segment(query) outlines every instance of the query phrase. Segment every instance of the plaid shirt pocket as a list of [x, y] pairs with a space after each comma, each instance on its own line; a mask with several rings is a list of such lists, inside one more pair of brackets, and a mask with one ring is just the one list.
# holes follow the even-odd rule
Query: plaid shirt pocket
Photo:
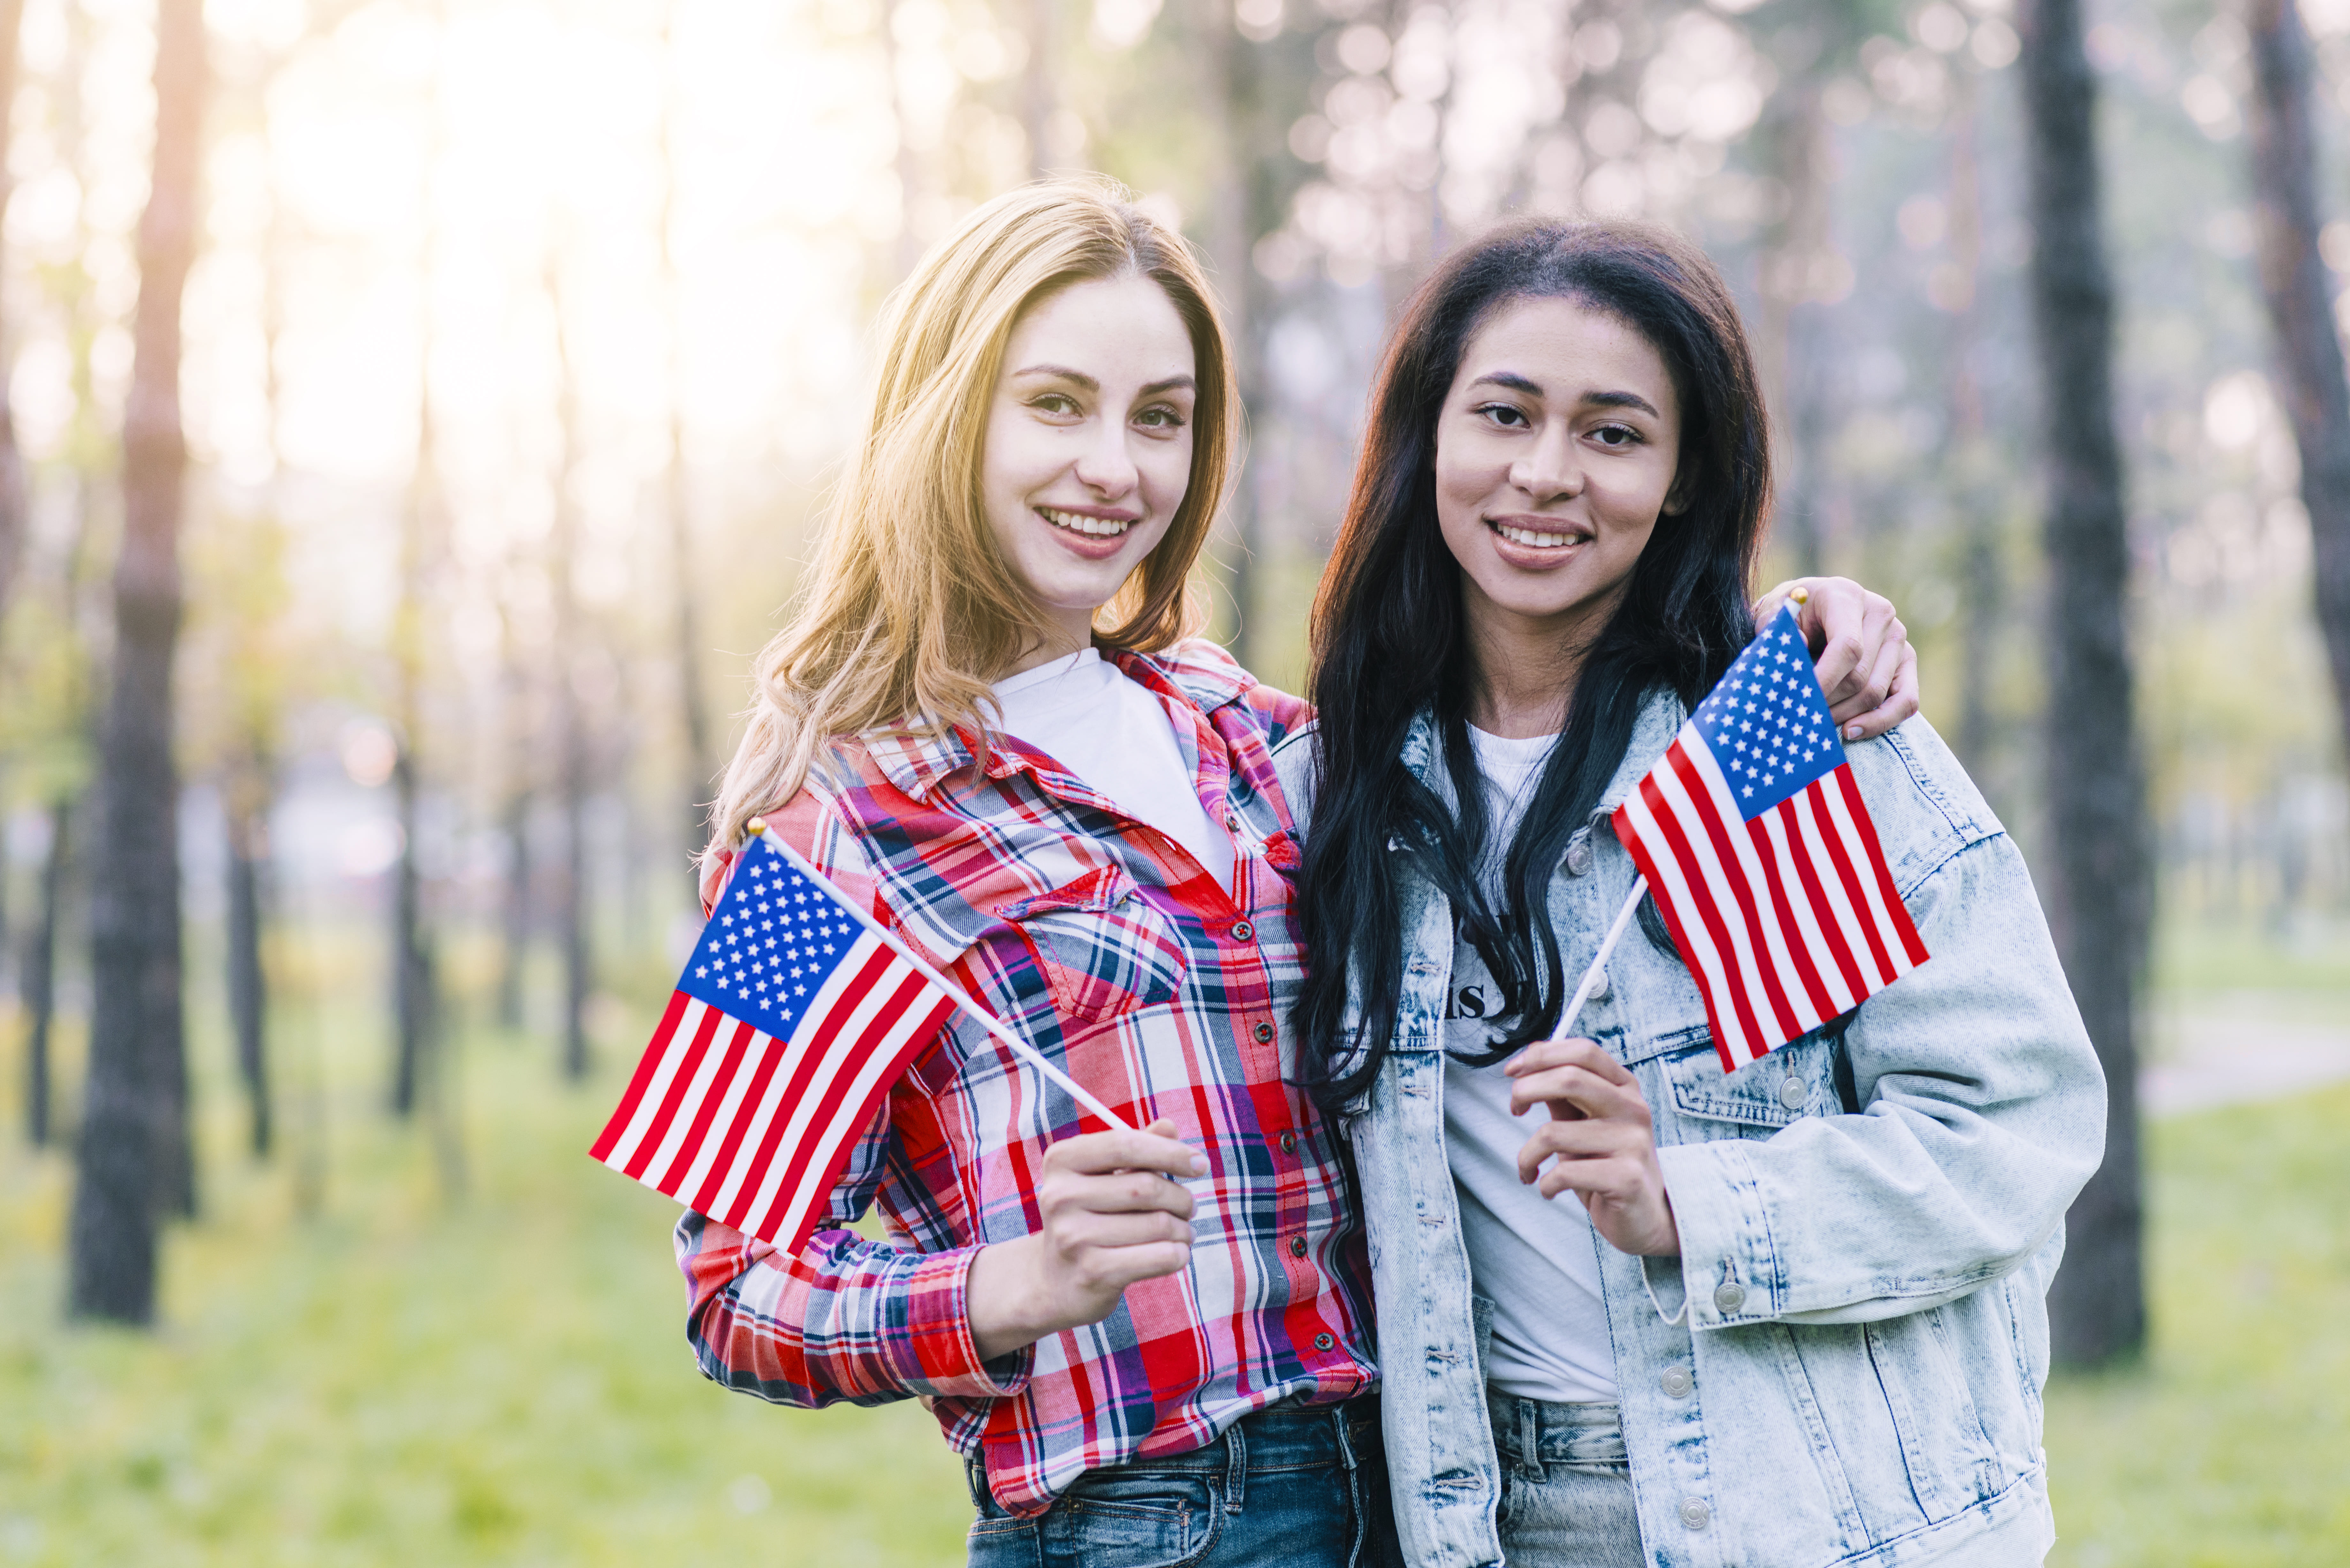
[[1170, 1003], [1178, 997], [1187, 965], [1186, 945], [1175, 921], [1157, 909], [1125, 869], [1104, 866], [1050, 891], [995, 906], [994, 913], [1018, 929], [1049, 983], [1057, 1012], [1088, 1023], [1108, 1022], [1144, 1008]]

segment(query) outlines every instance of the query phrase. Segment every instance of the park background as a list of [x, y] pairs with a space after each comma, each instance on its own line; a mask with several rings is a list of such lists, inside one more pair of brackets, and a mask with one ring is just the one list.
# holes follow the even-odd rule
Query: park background
[[[1839, 570], [1891, 594], [1921, 650], [1926, 704], [2050, 884], [2069, 732], [2121, 722], [2141, 763], [2143, 887], [2126, 877], [2072, 918], [2120, 922], [2133, 1030], [2100, 1042], [2142, 1064], [2145, 1316], [2052, 1384], [2048, 1438], [2064, 1566], [2350, 1562], [2350, 792], [2312, 585], [2312, 512], [2260, 265], [2299, 246], [2327, 297], [2350, 272], [2350, 4], [2094, 0], [2070, 34], [1988, 0], [0, 0], [7, 192], [0, 250], [0, 1563], [655, 1563], [712, 1552], [773, 1563], [955, 1563], [966, 1511], [959, 1472], [918, 1406], [801, 1414], [721, 1393], [693, 1370], [667, 1236], [674, 1208], [585, 1158], [695, 927], [687, 862], [756, 649], [778, 620], [858, 410], [880, 299], [960, 213], [1040, 171], [1102, 169], [1204, 246], [1238, 328], [1253, 445], [1202, 581], [1220, 635], [1271, 681], [1301, 685], [1309, 593], [1342, 504], [1364, 390], [1385, 326], [1434, 255], [1509, 212], [1642, 214], [1693, 234], [1723, 265], [1759, 340], [1781, 440], [1772, 571]], [[2047, 614], [2050, 404], [2031, 310], [2035, 142], [2022, 73], [2072, 38], [2101, 171], [2122, 534], [2112, 608], [2127, 620], [2132, 685], [2108, 712], [2051, 712], [2065, 628]], [[127, 983], [92, 915], [158, 885], [185, 941], [181, 986], [116, 1065], [137, 1099], [161, 1241], [147, 1311], [94, 1313], [77, 1279], [77, 1180], [126, 1141], [88, 1133], [93, 1029]], [[2314, 219], [2263, 226], [2253, 46], [2306, 26]], [[138, 751], [136, 671], [155, 670], [158, 559], [178, 569], [170, 750]]]

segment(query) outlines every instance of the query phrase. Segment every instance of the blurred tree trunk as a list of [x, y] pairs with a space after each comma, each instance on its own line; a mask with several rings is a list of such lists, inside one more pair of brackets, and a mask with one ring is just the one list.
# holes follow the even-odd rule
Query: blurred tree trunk
[[2309, 40], [2296, 8], [2285, 0], [2252, 0], [2246, 16], [2251, 39], [2255, 89], [2251, 129], [2261, 276], [2300, 457], [2301, 493], [2310, 519], [2316, 609], [2329, 657], [2345, 744], [2350, 747], [2350, 388], [2331, 301], [2329, 271], [2320, 254], [2316, 151], [2312, 111], [2312, 63]]
[[26, 1087], [26, 1111], [27, 1140], [35, 1147], [46, 1147], [51, 1141], [54, 1093], [51, 1041], [56, 995], [57, 941], [67, 883], [74, 799], [69, 794], [51, 801], [48, 810], [50, 836], [38, 879], [38, 911], [26, 941], [19, 969], [18, 992], [29, 1022]]
[[[663, 35], [665, 58], [672, 61], [666, 79], [660, 152], [664, 175], [660, 220], [660, 255], [670, 332], [671, 370], [665, 487], [673, 588], [675, 648], [685, 748], [682, 803], [687, 888], [694, 909], [699, 908], [699, 872], [695, 862], [709, 839], [708, 807], [714, 767], [708, 702], [702, 679], [698, 585], [695, 573], [690, 480], [686, 462], [683, 405], [684, 367], [682, 292], [676, 255], [676, 195], [680, 169], [676, 147], [680, 91], [673, 62], [673, 5]], [[902, 184], [907, 157], [901, 135], [898, 159]], [[887, 39], [891, 13], [884, 13], [883, 30]], [[894, 62], [894, 48], [885, 45], [886, 57]]]
[[266, 826], [271, 793], [269, 759], [256, 755], [246, 760], [231, 779], [227, 817], [227, 987], [238, 1074], [247, 1099], [249, 1148], [255, 1158], [267, 1158], [273, 1144], [273, 1121], [265, 1037], [268, 999], [262, 947], [266, 920]]
[[[4, 617], [23, 555], [28, 514], [23, 462], [15, 430], [9, 386], [6, 323], [0, 320], [0, 615]], [[5, 219], [14, 182], [9, 176], [10, 122], [19, 69], [19, 40], [25, 0], [0, 0], [0, 228], [5, 228]]]
[[1948, 343], [1948, 390], [1954, 506], [1958, 514], [1961, 560], [1959, 573], [1961, 703], [1956, 749], [1978, 784], [1991, 794], [1995, 732], [1991, 691], [2005, 609], [2005, 586], [2000, 550], [2002, 505], [1974, 363], [1981, 327], [1979, 300], [1981, 209], [1976, 136], [1977, 80], [1962, 67], [1955, 73], [1957, 99], [1950, 118], [1950, 244], [1960, 296], [1951, 302], [1951, 328]]
[[1830, 246], [1829, 149], [1820, 64], [1827, 54], [1817, 18], [1784, 29], [1772, 39], [1773, 53], [1786, 80], [1767, 107], [1755, 136], [1764, 165], [1779, 187], [1778, 212], [1762, 234], [1757, 335], [1762, 374], [1779, 432], [1777, 459], [1783, 490], [1774, 526], [1794, 575], [1814, 575], [1825, 568], [1819, 452], [1824, 433], [1816, 306], [1812, 305], [1819, 264]]
[[2071, 1208], [2066, 1257], [2050, 1294], [2054, 1355], [2064, 1364], [2095, 1366], [2137, 1354], [2146, 1335], [2134, 1014], [2151, 916], [2141, 771], [2126, 627], [2129, 551], [2112, 394], [2113, 296], [2101, 235], [2102, 200], [2095, 125], [2096, 85], [2084, 51], [2080, 0], [2029, 0], [2021, 11], [2030, 214], [2034, 244], [2030, 275], [2049, 490], [2043, 536], [2049, 568], [2047, 644], [2051, 675], [2045, 731], [2045, 784], [2053, 833], [2049, 888], [2059, 954], [2108, 1082], [2106, 1160]]
[[139, 233], [140, 289], [134, 317], [132, 374], [123, 418], [123, 535], [115, 575], [116, 646], [102, 742], [91, 899], [94, 1009], [71, 1229], [70, 1313], [142, 1324], [153, 1317], [157, 1217], [193, 1210], [193, 1176], [187, 1123], [172, 674], [182, 607], [178, 551], [187, 456], [180, 410], [181, 304], [202, 221], [197, 198], [207, 74], [202, 0], [159, 0], [154, 78], [157, 111], [151, 193]]
[[501, 908], [503, 949], [496, 997], [497, 1018], [502, 1028], [519, 1031], [524, 1023], [524, 971], [532, 923], [532, 866], [528, 830], [533, 795], [526, 785], [515, 785], [509, 794], [500, 818], [511, 851]]
[[576, 589], [576, 557], [578, 545], [578, 506], [574, 492], [585, 443], [578, 389], [559, 275], [550, 265], [549, 296], [554, 309], [557, 355], [561, 467], [556, 488], [554, 525], [550, 541], [554, 616], [551, 672], [559, 735], [559, 796], [564, 820], [564, 860], [557, 896], [564, 969], [561, 1028], [561, 1070], [567, 1080], [583, 1080], [589, 1066], [584, 1012], [592, 983], [587, 875], [587, 804], [590, 762], [587, 718], [577, 681], [584, 636]]
[[1215, 163], [1207, 184], [1211, 195], [1206, 219], [1207, 248], [1221, 286], [1219, 291], [1241, 399], [1243, 441], [1225, 514], [1231, 532], [1229, 589], [1233, 604], [1232, 655], [1245, 666], [1259, 654], [1253, 626], [1263, 542], [1256, 470], [1246, 452], [1250, 419], [1266, 409], [1258, 330], [1262, 301], [1253, 258], [1255, 244], [1281, 221], [1278, 210], [1268, 213], [1259, 151], [1267, 133], [1260, 103], [1258, 50], [1241, 36], [1229, 0], [1209, 0], [1197, 10], [1205, 98], [1220, 110], [1210, 152]]
[[1060, 0], [1011, 0], [1019, 14], [1018, 26], [1026, 48], [1019, 88], [1019, 116], [1027, 144], [1029, 178], [1038, 178], [1049, 171], [1052, 159], [1053, 122], [1057, 105], [1054, 77], [1055, 60], [1056, 7]]
[[428, 392], [420, 399], [420, 434], [415, 473], [402, 526], [400, 588], [394, 635], [397, 687], [395, 728], [399, 740], [392, 776], [402, 846], [394, 871], [391, 938], [395, 1047], [390, 1105], [395, 1116], [406, 1119], [415, 1111], [434, 1004], [434, 981], [424, 924], [422, 879], [419, 861], [421, 767], [418, 737], [421, 730], [427, 532], [433, 456], [432, 420]]
[[[445, 141], [440, 92], [441, 72], [435, 68], [419, 191], [421, 213], [417, 445], [401, 522], [399, 594], [392, 632], [397, 749], [392, 777], [401, 847], [394, 870], [391, 941], [395, 1043], [390, 1108], [401, 1120], [413, 1116], [432, 1042], [436, 997], [421, 866], [423, 703], [430, 605], [429, 579], [434, 558], [438, 473], [431, 367], [436, 331], [434, 274], [438, 253], [435, 181]], [[431, 11], [437, 30], [446, 26], [438, 5]], [[442, 54], [437, 34], [433, 57], [438, 66]]]

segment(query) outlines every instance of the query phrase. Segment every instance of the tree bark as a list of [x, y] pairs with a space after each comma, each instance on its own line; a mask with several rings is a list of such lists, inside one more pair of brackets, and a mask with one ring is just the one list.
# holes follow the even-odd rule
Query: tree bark
[[2252, 0], [2248, 12], [2255, 83], [2251, 138], [2261, 277], [2287, 404], [2300, 453], [2301, 493], [2310, 519], [2316, 610], [2328, 655], [2345, 748], [2350, 748], [2350, 383], [2330, 298], [2330, 280], [2318, 246], [2320, 226], [2309, 42], [2296, 7], [2283, 0]]
[[265, 765], [255, 764], [240, 771], [245, 775], [235, 782], [228, 826], [227, 898], [227, 989], [239, 1076], [247, 1099], [249, 1148], [256, 1158], [267, 1158], [273, 1143], [273, 1120], [266, 1047], [268, 997], [262, 948], [265, 914], [267, 784]]
[[[4, 319], [0, 321], [0, 614], [5, 614], [22, 558], [28, 515], [24, 464], [13, 421]], [[0, 0], [0, 230], [4, 228], [14, 182], [8, 177], [11, 109], [19, 70], [19, 40], [25, 0]]]
[[[661, 130], [661, 153], [665, 174], [660, 221], [661, 260], [671, 340], [671, 377], [665, 494], [674, 601], [674, 631], [680, 699], [685, 742], [683, 816], [686, 884], [691, 909], [699, 909], [700, 873], [696, 860], [710, 838], [709, 808], [714, 772], [710, 711], [702, 675], [701, 607], [695, 574], [690, 477], [687, 467], [683, 400], [684, 364], [681, 287], [675, 251], [675, 203], [678, 171], [676, 125], [681, 93], [673, 66], [667, 80]], [[897, 161], [902, 188], [910, 156], [901, 132]], [[885, 57], [894, 64], [894, 43], [889, 36], [891, 11], [884, 9]], [[664, 27], [664, 51], [673, 51], [674, 5]], [[901, 215], [901, 245], [910, 227]]]
[[25, 944], [19, 969], [19, 994], [29, 1021], [26, 1088], [26, 1134], [33, 1147], [47, 1147], [53, 1137], [53, 1075], [51, 1038], [55, 1008], [57, 940], [67, 883], [74, 802], [71, 796], [60, 796], [49, 807], [50, 837], [38, 880], [39, 911]]
[[95, 1003], [72, 1217], [68, 1309], [73, 1315], [144, 1324], [153, 1319], [157, 1218], [193, 1209], [192, 1163], [188, 1141], [172, 677], [182, 603], [178, 554], [187, 456], [180, 408], [181, 306], [199, 232], [198, 183], [207, 69], [202, 0], [159, 0], [155, 72], [157, 120], [151, 193], [139, 233], [140, 286], [134, 316], [132, 378], [124, 412], [123, 534], [115, 576], [116, 644], [109, 705], [101, 733], [99, 830], [92, 857], [91, 912]]
[[1822, 524], [1821, 450], [1825, 443], [1824, 389], [1818, 373], [1820, 310], [1814, 299], [1815, 266], [1830, 246], [1829, 161], [1821, 65], [1826, 55], [1817, 23], [1791, 30], [1777, 48], [1794, 78], [1773, 99], [1755, 136], [1781, 192], [1782, 210], [1766, 230], [1762, 246], [1758, 337], [1763, 374], [1778, 427], [1778, 462], [1783, 479], [1773, 527], [1794, 573], [1809, 576], [1824, 570], [1825, 544]]
[[1206, 98], [1221, 113], [1211, 149], [1216, 163], [1206, 219], [1207, 248], [1216, 271], [1235, 379], [1241, 392], [1243, 441], [1223, 520], [1230, 532], [1229, 588], [1234, 610], [1230, 651], [1245, 665], [1260, 654], [1253, 626], [1263, 542], [1255, 470], [1246, 452], [1250, 420], [1266, 410], [1256, 336], [1261, 304], [1253, 263], [1254, 246], [1271, 229], [1260, 210], [1258, 164], [1261, 132], [1257, 64], [1253, 47], [1239, 34], [1232, 5], [1223, 0], [1211, 0], [1198, 10]]
[[565, 828], [558, 916], [564, 960], [561, 1068], [565, 1079], [584, 1080], [589, 1065], [584, 1012], [592, 984], [587, 882], [587, 809], [590, 762], [587, 715], [577, 686], [583, 639], [574, 567], [578, 541], [578, 505], [573, 492], [584, 447], [581, 411], [561, 289], [549, 287], [555, 313], [559, 376], [559, 423], [562, 434], [562, 465], [556, 484], [555, 522], [551, 540], [554, 614], [552, 670], [561, 751], [559, 789]]
[[2108, 1083], [2106, 1158], [2072, 1207], [2065, 1262], [2050, 1293], [2054, 1354], [2064, 1364], [2097, 1366], [2137, 1354], [2146, 1334], [2134, 1023], [2151, 913], [2141, 770], [2126, 622], [2129, 566], [2120, 452], [2115, 432], [2111, 380], [2114, 297], [2101, 236], [2102, 205], [2095, 121], [2096, 86], [2084, 51], [2079, 0], [2033, 0], [2022, 9], [2030, 219], [2035, 242], [2030, 276], [2049, 484], [2043, 537], [2049, 569], [2047, 640], [2052, 672], [2045, 730], [2045, 781], [2053, 838], [2049, 888], [2059, 953]]

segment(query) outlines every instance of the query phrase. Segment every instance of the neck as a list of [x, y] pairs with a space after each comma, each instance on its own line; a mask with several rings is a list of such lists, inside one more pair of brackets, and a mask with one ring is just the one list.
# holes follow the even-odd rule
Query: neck
[[1565, 728], [1565, 717], [1588, 652], [1614, 613], [1626, 589], [1622, 584], [1596, 600], [1551, 615], [1534, 616], [1509, 610], [1487, 597], [1463, 577], [1468, 638], [1474, 670], [1468, 722], [1482, 732], [1504, 738], [1527, 738], [1557, 733]]
[[1049, 610], [1040, 624], [1041, 635], [993, 678], [1000, 680], [1078, 652], [1092, 645], [1092, 611], [1066, 611]]

